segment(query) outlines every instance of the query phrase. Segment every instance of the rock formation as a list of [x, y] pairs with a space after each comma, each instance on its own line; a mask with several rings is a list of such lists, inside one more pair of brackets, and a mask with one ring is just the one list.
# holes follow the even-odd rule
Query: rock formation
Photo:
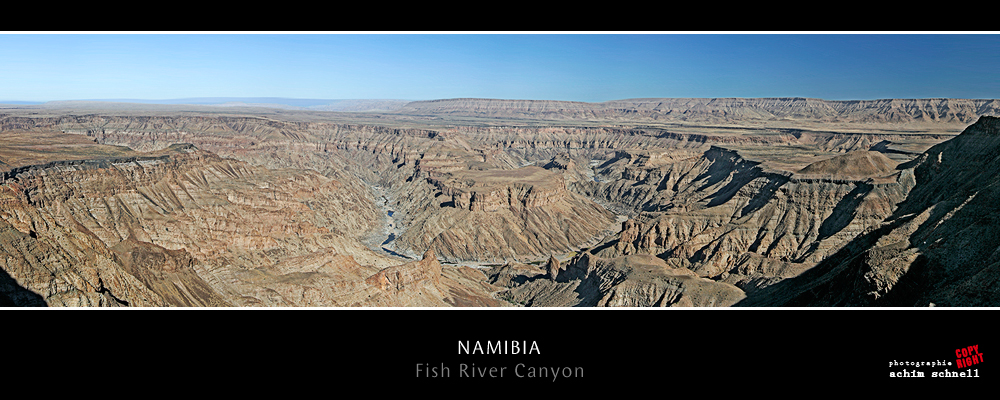
[[560, 262], [554, 256], [551, 256], [546, 264], [545, 269], [548, 273], [550, 280], [556, 281], [561, 270]]
[[0, 117], [0, 305], [175, 306], [675, 306], [778, 305], [945, 305], [994, 304], [993, 296], [979, 283], [995, 281], [988, 220], [996, 119], [985, 117], [956, 137], [960, 127], [997, 108], [994, 100], [923, 99], [841, 102], [794, 98], [786, 99], [638, 99], [599, 103], [462, 99], [410, 103], [394, 112], [359, 114], [293, 112], [248, 114], [235, 108], [231, 113], [78, 112], [50, 108], [39, 114], [13, 111]]
[[893, 173], [897, 164], [878, 151], [855, 151], [849, 153], [813, 163], [797, 172], [801, 175], [810, 175], [836, 177], [865, 178], [886, 176]]
[[997, 234], [997, 173], [1000, 166], [996, 155], [1000, 148], [1000, 118], [983, 117], [956, 138], [932, 147], [910, 166], [916, 184], [896, 210], [881, 221], [876, 229], [859, 236], [811, 270], [795, 278], [769, 288], [740, 305], [815, 306], [929, 306], [996, 306], [1000, 299], [995, 289], [998, 277]]
[[513, 170], [457, 171], [440, 177], [427, 179], [441, 195], [435, 197], [451, 200], [439, 201], [413, 211], [408, 230], [397, 240], [412, 248], [432, 248], [445, 259], [454, 261], [537, 258], [554, 252], [565, 253], [582, 246], [609, 227], [615, 219], [611, 213], [580, 195], [568, 191], [562, 175], [539, 167], [529, 166]]
[[[88, 162], [49, 162], [34, 166], [20, 166], [8, 172], [0, 188], [0, 246], [6, 278], [3, 300], [16, 305], [234, 306], [245, 305], [309, 306], [376, 305], [449, 305], [449, 301], [485, 305], [500, 305], [488, 294], [489, 286], [458, 284], [476, 276], [466, 271], [448, 271], [442, 279], [441, 267], [431, 255], [427, 262], [437, 265], [437, 274], [411, 277], [405, 282], [441, 288], [422, 297], [376, 296], [384, 287], [365, 279], [398, 261], [369, 250], [357, 240], [379, 218], [364, 206], [367, 199], [346, 185], [309, 170], [272, 170], [221, 157], [187, 146], [175, 146], [155, 157], [135, 152], [132, 158], [93, 159]], [[106, 149], [90, 141], [92, 156]]]
[[1000, 104], [996, 100], [950, 99], [888, 99], [856, 101], [835, 101], [807, 98], [653, 98], [619, 100], [600, 103], [588, 103], [561, 101], [476, 99], [452, 99], [411, 102], [399, 109], [397, 113], [476, 116], [483, 117], [530, 117], [561, 120], [572, 119], [622, 120], [637, 119], [699, 121], [703, 122], [773, 120], [785, 119], [830, 122], [885, 122], [898, 123], [921, 121], [972, 123], [979, 115], [1000, 112]]
[[[510, 302], [537, 307], [640, 307], [729, 306], [744, 298], [743, 291], [733, 285], [699, 277], [693, 272], [684, 268], [670, 268], [661, 258], [645, 255], [636, 255], [609, 259], [582, 253], [569, 261], [565, 270], [559, 272], [555, 278], [543, 279], [544, 275], [531, 268], [507, 266], [494, 268], [491, 274], [493, 283], [510, 285], [510, 289], [499, 294]], [[547, 268], [552, 269], [553, 264], [551, 260]]]
[[[650, 162], [647, 157], [636, 158], [631, 154], [620, 154], [621, 161], [605, 163], [607, 182], [593, 182], [589, 190], [608, 201], [619, 199], [619, 205], [632, 208], [637, 215], [623, 224], [617, 241], [602, 248], [596, 254], [611, 257], [634, 254], [659, 255], [673, 265], [689, 268], [700, 275], [732, 283], [749, 290], [795, 275], [807, 269], [859, 234], [868, 230], [892, 212], [913, 185], [912, 171], [889, 169], [895, 164], [880, 154], [850, 153], [812, 164], [802, 170], [826, 172], [821, 176], [764, 169], [762, 164], [743, 159], [738, 153], [714, 147], [699, 157], [681, 158], [659, 163]], [[873, 164], [861, 174], [857, 163], [849, 161], [844, 175], [823, 167], [854, 159], [877, 160], [877, 170]]]

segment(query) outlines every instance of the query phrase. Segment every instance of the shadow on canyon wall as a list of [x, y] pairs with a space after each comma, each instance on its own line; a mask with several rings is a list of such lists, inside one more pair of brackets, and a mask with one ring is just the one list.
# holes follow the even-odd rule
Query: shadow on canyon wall
[[11, 276], [0, 268], [0, 307], [48, 307], [42, 296], [27, 289], [19, 285]]

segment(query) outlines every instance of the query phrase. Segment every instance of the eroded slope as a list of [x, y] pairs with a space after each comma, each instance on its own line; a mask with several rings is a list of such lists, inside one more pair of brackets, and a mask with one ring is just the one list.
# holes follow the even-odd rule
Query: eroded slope
[[491, 298], [488, 285], [478, 285], [486, 276], [432, 266], [437, 258], [404, 269], [433, 269], [434, 276], [417, 274], [400, 281], [424, 289], [413, 292], [398, 289], [389, 290], [369, 281], [384, 268], [405, 263], [370, 250], [358, 241], [378, 219], [364, 195], [313, 170], [269, 169], [218, 156], [189, 146], [173, 146], [156, 157], [93, 159], [83, 162], [59, 162], [23, 167], [8, 173], [0, 186], [0, 259], [9, 278], [4, 281], [4, 301], [16, 305], [236, 306], [249, 305], [290, 306], [443, 306], [460, 304], [501, 305]]
[[[881, 225], [915, 185], [911, 159], [923, 148], [947, 136], [888, 132], [856, 133], [761, 127], [679, 127], [565, 126], [453, 126], [425, 129], [319, 122], [296, 122], [249, 116], [140, 116], [80, 115], [37, 118], [3, 117], [3, 127], [31, 130], [57, 129], [108, 144], [162, 152], [178, 141], [195, 144], [185, 152], [195, 170], [182, 173], [158, 167], [180, 158], [131, 160], [112, 169], [139, 185], [102, 198], [92, 193], [76, 199], [83, 187], [125, 187], [105, 164], [88, 165], [104, 183], [76, 177], [45, 183], [45, 189], [26, 200], [50, 226], [77, 227], [54, 216], [67, 213], [107, 248], [107, 259], [125, 269], [155, 259], [163, 271], [129, 269], [137, 293], [145, 288], [171, 304], [201, 305], [214, 300], [193, 278], [202, 279], [225, 303], [237, 305], [488, 305], [495, 287], [476, 269], [434, 265], [427, 252], [436, 260], [473, 264], [499, 264], [490, 277], [513, 303], [536, 305], [728, 305], [800, 274]], [[696, 98], [685, 103], [647, 102], [599, 115], [583, 103], [567, 108], [555, 103], [485, 104], [475, 117], [509, 117], [511, 108], [527, 108], [522, 117], [573, 114], [568, 118], [643, 118], [654, 121], [659, 113], [686, 121], [714, 118], [788, 122], [799, 118], [836, 123], [885, 123], [921, 120], [952, 125], [992, 106], [945, 102], [845, 104], [799, 99], [736, 102], [722, 99], [707, 103]], [[53, 242], [13, 217], [10, 248], [65, 246], [63, 238]], [[123, 301], [101, 278], [87, 289], [99, 294], [89, 304]], [[547, 280], [530, 264], [548, 259]], [[128, 162], [160, 172], [126, 172]], [[443, 269], [430, 275], [398, 269], [406, 263], [419, 271]], [[552, 267], [553, 254], [575, 268]], [[13, 288], [7, 298], [32, 296]], [[471, 106], [452, 104], [456, 116]], [[393, 288], [415, 288], [414, 292], [386, 292]], [[631, 218], [617, 225], [615, 212]]]
[[774, 286], [760, 296], [741, 305], [815, 306], [995, 306], [1000, 300], [997, 290], [998, 256], [997, 201], [1000, 195], [997, 189], [998, 153], [1000, 149], [1000, 120], [993, 117], [983, 117], [959, 136], [931, 148], [914, 163], [915, 186], [897, 210], [880, 223], [878, 229], [860, 236], [812, 270], [796, 278]]

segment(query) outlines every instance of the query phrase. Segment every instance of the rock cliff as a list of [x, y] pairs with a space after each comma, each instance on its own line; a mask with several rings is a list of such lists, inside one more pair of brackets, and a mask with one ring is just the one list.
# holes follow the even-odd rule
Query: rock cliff
[[828, 122], [859, 122], [863, 123], [882, 122], [900, 123], [909, 122], [946, 122], [971, 123], [982, 114], [995, 114], [1000, 112], [1000, 104], [996, 100], [958, 99], [895, 99], [836, 101], [808, 98], [654, 98], [650, 99], [630, 99], [596, 103], [557, 101], [480, 99], [453, 99], [411, 102], [395, 112], [409, 114], [459, 115], [486, 117], [530, 117], [561, 120], [634, 120], [723, 122], [765, 120], [806, 120]]
[[508, 286], [508, 290], [500, 292], [500, 296], [513, 303], [536, 307], [728, 307], [745, 297], [743, 291], [733, 285], [699, 277], [693, 272], [685, 268], [671, 268], [662, 259], [647, 255], [634, 255], [609, 259], [582, 253], [567, 262], [565, 269], [552, 259], [545, 268], [549, 270], [547, 274], [542, 269], [513, 264], [493, 268], [490, 274], [493, 284]]
[[857, 237], [820, 263], [815, 268], [744, 301], [739, 305], [819, 306], [996, 306], [1000, 299], [995, 289], [998, 277], [997, 240], [999, 232], [997, 228], [997, 172], [1000, 167], [996, 155], [1000, 148], [1000, 118], [982, 117], [957, 137], [932, 147], [910, 166], [915, 184], [904, 200], [872, 230]]
[[[232, 306], [261, 305], [284, 306], [446, 305], [463, 304], [499, 305], [480, 282], [486, 276], [450, 268], [444, 272], [414, 277], [407, 282], [428, 285], [424, 296], [410, 297], [395, 293], [384, 294], [381, 285], [366, 280], [383, 269], [403, 262], [369, 250], [359, 240], [379, 217], [366, 207], [366, 194], [311, 170], [270, 169], [218, 156], [190, 146], [172, 146], [154, 156], [135, 152], [132, 157], [50, 162], [8, 170], [0, 187], [0, 258], [5, 275], [2, 300], [13, 305], [160, 306]], [[91, 142], [93, 156], [105, 148]], [[425, 262], [437, 264], [433, 255]]]
[[[715, 147], [698, 156], [668, 158], [624, 152], [603, 167], [604, 182], [588, 182], [587, 192], [633, 211], [634, 217], [623, 223], [618, 239], [596, 249], [594, 253], [608, 258], [641, 253], [659, 256], [675, 267], [688, 268], [701, 276], [735, 284], [750, 291], [796, 275], [808, 269], [855, 237], [874, 228], [880, 220], [891, 214], [913, 185], [912, 169], [895, 170], [895, 164], [880, 154], [850, 153], [812, 164], [802, 170], [829, 173], [821, 176], [764, 169], [760, 163], [744, 159], [737, 152]], [[878, 161], [863, 168], [853, 160]], [[850, 168], [825, 168], [846, 163]]]
[[[494, 306], [514, 304], [537, 306], [605, 306], [850, 305], [993, 304], [978, 282], [994, 280], [992, 251], [975, 240], [994, 236], [988, 224], [995, 119], [985, 117], [951, 141], [952, 128], [997, 111], [995, 101], [942, 99], [842, 102], [795, 98], [787, 99], [639, 99], [594, 103], [465, 99], [410, 103], [398, 112], [366, 115], [362, 125], [338, 114], [173, 114], [52, 112], [48, 115], [0, 114], [0, 304], [127, 306]], [[490, 271], [450, 264], [495, 265]]]

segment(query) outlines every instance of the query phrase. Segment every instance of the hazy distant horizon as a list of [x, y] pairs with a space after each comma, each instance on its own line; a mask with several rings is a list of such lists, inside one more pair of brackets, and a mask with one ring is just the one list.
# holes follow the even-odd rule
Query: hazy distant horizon
[[796, 98], [829, 101], [867, 101], [890, 100], [966, 99], [971, 100], [999, 100], [1000, 96], [975, 98], [967, 97], [913, 97], [909, 98], [895, 97], [864, 99], [829, 99], [801, 96], [781, 96], [779, 97], [636, 97], [585, 102], [569, 100], [535, 99], [506, 99], [482, 97], [459, 97], [436, 99], [304, 99], [280, 97], [196, 97], [173, 99], [73, 99], [40, 101], [0, 100], [0, 104], [19, 105], [43, 105], [53, 103], [112, 103], [135, 104], [188, 105], [219, 105], [231, 103], [262, 104], [276, 104], [297, 107], [304, 107], [329, 105], [339, 102], [362, 101], [390, 101], [409, 102], [472, 99], [506, 101], [548, 101], [590, 103], [595, 104], [621, 101], [651, 99], [724, 99], [728, 98], [743, 99], [792, 99]]
[[334, 111], [351, 112], [380, 111], [385, 112], [397, 110], [412, 100], [396, 99], [305, 99], [262, 97], [206, 97], [204, 98], [155, 99], [94, 99], [72, 100], [57, 100], [42, 102], [8, 101], [0, 101], [0, 105], [11, 106], [6, 108], [27, 108], [58, 109], [63, 108], [110, 109], [127, 108], [131, 109], [163, 106], [168, 107], [186, 106], [205, 107], [249, 107], [315, 111]]
[[[305, 108], [330, 105], [342, 102], [386, 101], [403, 102], [436, 101], [462, 99], [476, 99], [506, 101], [561, 101], [574, 102], [570, 100], [534, 99], [511, 99], [478, 97], [411, 99], [363, 99], [309, 99], [270, 97], [192, 97], [190, 98], [164, 99], [67, 99], [40, 101], [0, 100], [0, 104], [15, 105], [44, 105], [52, 103], [112, 103], [135, 104], [170, 105], [219, 105], [239, 103], [244, 103], [250, 105], [264, 105], [269, 104]], [[586, 102], [595, 104], [618, 101], [650, 99], [663, 99], [694, 98], [710, 99], [733, 98], [751, 99], [760, 98], [804, 98], [828, 101], [870, 101], [900, 99], [954, 99], [993, 100], [1000, 99], [1000, 96], [989, 98], [926, 97], [920, 98], [883, 98], [861, 99], [829, 99], [800, 96], [783, 96], [779, 97], [641, 97], [625, 98]]]

